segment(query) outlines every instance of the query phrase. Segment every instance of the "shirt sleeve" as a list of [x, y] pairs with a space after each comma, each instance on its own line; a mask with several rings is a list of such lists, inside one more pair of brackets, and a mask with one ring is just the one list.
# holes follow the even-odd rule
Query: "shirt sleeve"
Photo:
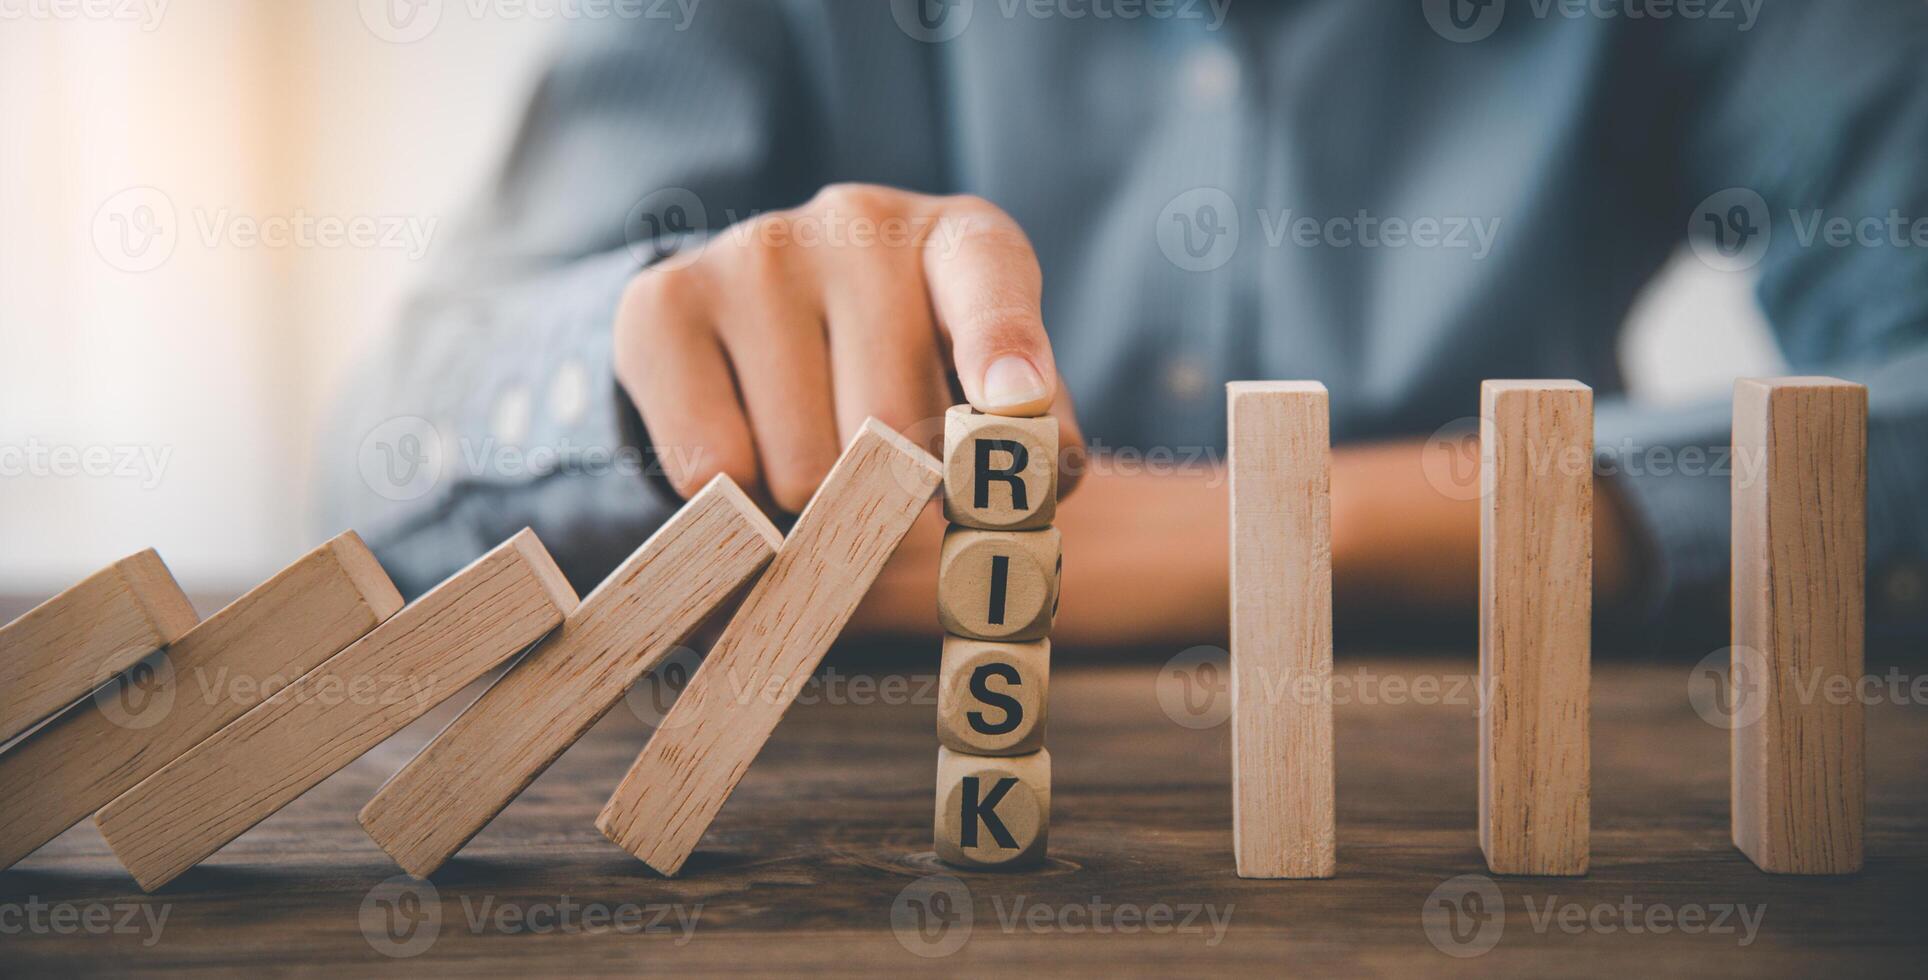
[[738, 219], [801, 199], [808, 168], [776, 158], [787, 124], [810, 116], [790, 39], [796, 16], [759, 1], [727, 16], [703, 16], [683, 25], [650, 17], [574, 28], [539, 81], [499, 175], [399, 322], [355, 369], [322, 443], [323, 516], [331, 532], [350, 526], [361, 532], [406, 595], [419, 594], [524, 526], [534, 528], [580, 591], [594, 585], [653, 530], [679, 502], [660, 479], [640, 422], [614, 380], [610, 330], [622, 290], [638, 271]]
[[[1921, 586], [1928, 563], [1928, 168], [1928, 72], [1928, 7], [1912, 0], [1878, 0], [1856, 4], [1768, 4], [1750, 31], [1727, 24], [1672, 25], [1696, 67], [1700, 95], [1684, 117], [1678, 212], [1694, 254], [1723, 272], [1758, 275], [1758, 299], [1792, 374], [1837, 376], [1869, 386], [1868, 487], [1870, 626], [1917, 633], [1928, 619]], [[1596, 422], [1598, 455], [1645, 534], [1655, 565], [1650, 597], [1658, 608], [1688, 592], [1723, 585], [1729, 570], [1731, 469], [1748, 462], [1731, 456], [1731, 402], [1723, 399], [1685, 408], [1652, 408], [1603, 399]]]

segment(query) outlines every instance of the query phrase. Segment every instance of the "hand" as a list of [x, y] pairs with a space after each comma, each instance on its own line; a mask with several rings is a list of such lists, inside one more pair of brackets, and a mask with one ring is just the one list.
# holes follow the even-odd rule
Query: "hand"
[[[1027, 237], [1010, 217], [981, 198], [924, 196], [876, 186], [831, 185], [801, 208], [759, 216], [715, 234], [700, 250], [639, 273], [626, 288], [613, 329], [616, 376], [638, 409], [673, 486], [687, 498], [719, 472], [786, 512], [800, 511], [867, 416], [922, 439], [936, 452], [943, 414], [958, 391], [980, 411], [1029, 417], [1052, 411], [1060, 421], [1061, 458], [1075, 460], [1083, 444], [1041, 320], [1041, 270]], [[1083, 467], [1068, 465], [1059, 484], [1061, 497]]]

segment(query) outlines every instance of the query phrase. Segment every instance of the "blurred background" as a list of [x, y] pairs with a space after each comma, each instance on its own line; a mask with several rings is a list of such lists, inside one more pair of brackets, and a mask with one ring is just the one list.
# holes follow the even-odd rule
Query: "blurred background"
[[[0, 269], [0, 593], [42, 598], [123, 554], [155, 546], [190, 591], [229, 595], [257, 582], [338, 529], [317, 525], [313, 441], [345, 368], [393, 321], [409, 289], [460, 231], [464, 207], [486, 186], [566, 12], [561, 4], [421, 0], [117, 0], [99, 5], [10, 0], [0, 11]], [[1679, 256], [1636, 308], [1621, 354], [1636, 398], [1662, 402], [1727, 391], [1736, 375], [1774, 373], [1780, 362], [1751, 297], [1751, 272], [1725, 273]]]

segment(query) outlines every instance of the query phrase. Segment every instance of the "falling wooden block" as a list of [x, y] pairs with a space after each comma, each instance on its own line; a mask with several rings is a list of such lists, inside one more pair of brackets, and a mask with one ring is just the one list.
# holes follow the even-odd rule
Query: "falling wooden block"
[[873, 419], [866, 422], [808, 504], [764, 575], [757, 581], [699, 669], [599, 815], [596, 826], [613, 841], [666, 876], [677, 873], [806, 680], [818, 664], [937, 487], [942, 475], [935, 458]]
[[518, 662], [381, 789], [359, 814], [364, 829], [404, 870], [424, 878], [438, 869], [621, 699], [631, 683], [649, 671], [767, 564], [781, 542], [781, 534], [732, 481], [720, 475], [683, 507], [584, 600], [559, 631]]
[[941, 744], [957, 752], [990, 756], [1025, 755], [1043, 748], [1046, 726], [1050, 648], [1049, 640], [1020, 643], [988, 642], [947, 635], [943, 640], [938, 697], [938, 733]]
[[1022, 641], [1040, 639], [1049, 633], [1057, 609], [1062, 563], [1060, 532], [1053, 527], [1035, 531], [1004, 532], [955, 527], [947, 530], [940, 549], [938, 587], [938, 616], [946, 632], [970, 638], [999, 641]]
[[532, 531], [524, 530], [446, 581], [372, 631], [108, 804], [95, 818], [105, 841], [144, 889], [151, 891], [170, 881], [556, 627], [576, 605], [576, 595]]
[[1057, 497], [1058, 423], [1053, 417], [1021, 418], [980, 414], [966, 404], [950, 408], [945, 416], [944, 509], [947, 522], [987, 530], [1031, 530], [1046, 527], [1053, 522]]
[[1738, 381], [1733, 401], [1732, 619], [1735, 726], [1732, 731], [1732, 836], [1736, 846], [1764, 871], [1793, 874], [1846, 874], [1862, 868], [1865, 791], [1864, 705], [1859, 697], [1832, 697], [1828, 692], [1857, 689], [1864, 676], [1867, 388], [1828, 377]]
[[1251, 878], [1327, 878], [1336, 870], [1335, 783], [1332, 702], [1332, 617], [1328, 391], [1318, 382], [1241, 382], [1228, 385], [1230, 498], [1233, 833], [1237, 874]]
[[991, 757], [970, 755], [939, 748], [934, 838], [937, 857], [947, 863], [971, 868], [1015, 868], [1037, 863], [1047, 850], [1051, 799], [1050, 754], [1044, 750], [1021, 756]]
[[1592, 588], [1593, 420], [1591, 388], [1574, 381], [1486, 381], [1482, 387], [1480, 562], [1480, 663], [1482, 690], [1489, 696], [1480, 720], [1479, 795], [1480, 841], [1490, 869], [1499, 874], [1582, 875], [1588, 870], [1590, 834], [1589, 662]]
[[333, 539], [201, 623], [121, 679], [65, 711], [0, 756], [0, 868], [7, 868], [88, 816], [324, 660], [338, 652], [392, 616], [404, 602], [361, 538], [350, 532]]
[[0, 629], [0, 743], [4, 743], [81, 698], [162, 647], [180, 638], [198, 622], [194, 609], [156, 552], [149, 549], [118, 561], [54, 597]]

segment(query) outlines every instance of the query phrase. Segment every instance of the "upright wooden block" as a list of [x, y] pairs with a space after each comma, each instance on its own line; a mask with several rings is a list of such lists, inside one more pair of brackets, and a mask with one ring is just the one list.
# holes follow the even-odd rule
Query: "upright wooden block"
[[1021, 643], [999, 643], [949, 636], [943, 638], [938, 705], [938, 733], [941, 744], [957, 752], [988, 756], [1025, 755], [1043, 749], [1047, 714], [1050, 647], [1049, 640]]
[[435, 588], [357, 642], [304, 675], [116, 799], [98, 813], [95, 821], [106, 842], [143, 888], [152, 891], [179, 875], [556, 627], [576, 605], [576, 596], [532, 531], [524, 530]]
[[1481, 689], [1489, 694], [1480, 719], [1479, 794], [1480, 839], [1490, 870], [1500, 874], [1581, 875], [1588, 870], [1590, 833], [1590, 628], [1592, 589], [1593, 446], [1592, 390], [1574, 381], [1486, 381], [1482, 387], [1480, 621]]
[[782, 541], [779, 532], [731, 480], [720, 475], [679, 511], [581, 603], [556, 634], [525, 656], [380, 790], [359, 814], [364, 829], [407, 871], [423, 878], [437, 870], [620, 700], [631, 683], [650, 670], [767, 564]]
[[1764, 871], [1793, 874], [1845, 874], [1863, 867], [1865, 707], [1858, 697], [1834, 698], [1821, 693], [1860, 683], [1864, 675], [1866, 443], [1867, 389], [1828, 377], [1738, 381], [1733, 399], [1732, 626], [1737, 726], [1732, 731], [1732, 836], [1736, 846]]
[[1052, 417], [1021, 418], [980, 414], [966, 404], [949, 408], [945, 421], [944, 499], [946, 520], [958, 525], [989, 530], [1032, 530], [1047, 527], [1053, 521], [1057, 496], [1058, 422]]
[[375, 628], [403, 606], [400, 595], [359, 537], [351, 531], [328, 542], [206, 620], [119, 682], [68, 709], [0, 756], [0, 869], [12, 865], [181, 755], [285, 685]]
[[1061, 535], [1054, 527], [1035, 531], [1006, 532], [954, 527], [947, 530], [941, 547], [938, 584], [940, 621], [947, 632], [969, 638], [998, 641], [1025, 641], [1039, 639], [1049, 634], [1057, 609], [1062, 566]]
[[1023, 756], [991, 757], [968, 755], [940, 747], [938, 760], [934, 839], [939, 859], [961, 867], [1010, 869], [1034, 864], [1043, 859], [1047, 849], [1051, 802], [1050, 754], [1043, 750]]
[[1228, 385], [1230, 495], [1233, 824], [1237, 874], [1252, 878], [1326, 878], [1336, 871], [1334, 738], [1331, 700], [1332, 642], [1329, 415], [1327, 390], [1318, 382], [1241, 382]]
[[614, 842], [665, 875], [675, 875], [842, 628], [941, 481], [940, 467], [930, 455], [873, 419], [867, 421], [800, 516], [791, 533], [598, 817], [597, 827]]
[[186, 634], [199, 621], [194, 609], [156, 552], [149, 549], [118, 561], [54, 597], [0, 629], [0, 744], [71, 704], [157, 650]]

